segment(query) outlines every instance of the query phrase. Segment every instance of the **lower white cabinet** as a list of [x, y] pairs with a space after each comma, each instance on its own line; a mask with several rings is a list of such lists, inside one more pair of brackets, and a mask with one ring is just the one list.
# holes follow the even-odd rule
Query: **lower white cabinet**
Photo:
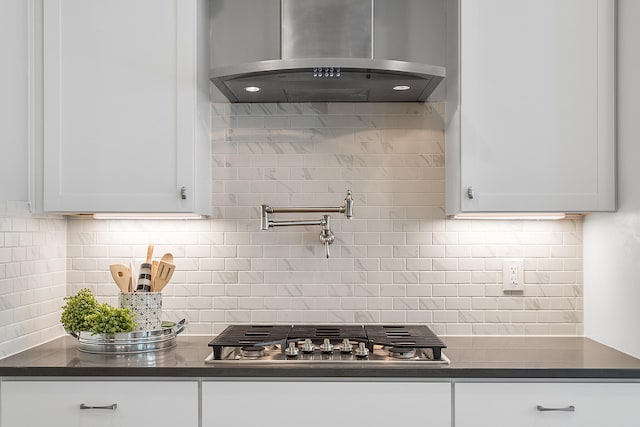
[[203, 427], [258, 424], [262, 427], [280, 427], [287, 424], [320, 427], [335, 425], [389, 426], [394, 425], [477, 427], [606, 427], [640, 427], [640, 383], [548, 382], [459, 382], [449, 379], [431, 382], [392, 380], [388, 381], [303, 379], [191, 380], [65, 380], [21, 380], [4, 378], [0, 384], [0, 427], [17, 427], [44, 425], [56, 427], [138, 427], [147, 425], [157, 427]]
[[640, 383], [455, 383], [455, 427], [511, 427], [515, 426], [522, 427], [600, 427], [604, 426], [627, 427], [640, 426]]
[[142, 426], [167, 427], [198, 427], [198, 381], [39, 381], [3, 380], [1, 384], [1, 415], [0, 426], [6, 427], [44, 426], [77, 427], [138, 427]]
[[324, 427], [333, 425], [358, 426], [403, 426], [414, 425], [451, 426], [451, 382], [413, 382], [299, 381], [268, 381], [204, 381], [202, 385], [202, 427], [233, 425], [252, 425], [254, 421], [262, 427], [280, 427], [284, 425], [301, 425], [307, 427]]

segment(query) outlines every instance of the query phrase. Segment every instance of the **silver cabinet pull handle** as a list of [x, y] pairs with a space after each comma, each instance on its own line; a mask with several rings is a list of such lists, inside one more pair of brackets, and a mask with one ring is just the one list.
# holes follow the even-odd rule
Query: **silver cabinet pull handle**
[[571, 412], [575, 412], [575, 406], [571, 405], [563, 408], [550, 408], [539, 405], [537, 405], [537, 410], [543, 412], [550, 411]]
[[468, 199], [474, 199], [475, 193], [474, 195], [474, 190], [472, 186], [469, 186], [467, 189], [467, 195]]
[[117, 406], [117, 404], [115, 403], [110, 405], [100, 406], [94, 406], [86, 405], [83, 403], [80, 404], [80, 409], [83, 410], [91, 409], [110, 410], [116, 410]]

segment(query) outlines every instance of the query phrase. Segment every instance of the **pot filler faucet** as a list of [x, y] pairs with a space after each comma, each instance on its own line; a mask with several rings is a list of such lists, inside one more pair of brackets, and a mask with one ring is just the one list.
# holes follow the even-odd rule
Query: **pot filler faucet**
[[334, 242], [335, 236], [330, 227], [330, 216], [326, 214], [319, 220], [277, 220], [269, 219], [269, 214], [282, 213], [344, 213], [348, 219], [352, 219], [353, 215], [353, 202], [352, 193], [349, 189], [345, 198], [345, 204], [337, 207], [272, 207], [265, 204], [261, 205], [261, 230], [267, 230], [271, 227], [284, 226], [321, 226], [322, 228], [319, 237], [320, 241], [325, 247], [326, 258], [330, 257], [329, 245]]

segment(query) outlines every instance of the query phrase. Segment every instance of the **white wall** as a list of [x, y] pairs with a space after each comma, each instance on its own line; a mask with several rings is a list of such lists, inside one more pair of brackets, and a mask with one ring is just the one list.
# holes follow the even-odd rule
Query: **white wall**
[[29, 7], [36, 7], [36, 1], [18, 0], [0, 0], [0, 52], [3, 61], [0, 70], [0, 358], [23, 350], [59, 336], [63, 333], [59, 320], [61, 308], [66, 291], [66, 220], [60, 217], [48, 216], [33, 217], [29, 212], [28, 200], [27, 87], [28, 50], [27, 41]]
[[[215, 334], [231, 323], [429, 323], [439, 334], [582, 335], [582, 221], [457, 221], [444, 218], [444, 131], [443, 104], [394, 103], [390, 104], [212, 104], [213, 218], [203, 221], [107, 221], [68, 219], [69, 291], [89, 286], [101, 297], [117, 304], [117, 289], [108, 272], [108, 264], [144, 258], [147, 242], [155, 242], [157, 255], [170, 250], [176, 257], [177, 272], [164, 293], [163, 312], [168, 320], [190, 319], [188, 334]], [[338, 214], [332, 215], [332, 228], [336, 236], [328, 261], [318, 238], [320, 227], [284, 227], [260, 231], [259, 206], [264, 203], [274, 206], [337, 206], [342, 204], [347, 189], [354, 191], [354, 218], [350, 221]], [[502, 294], [502, 258], [520, 257], [525, 259], [525, 294], [516, 296]]]
[[27, 202], [0, 202], [0, 358], [20, 351], [57, 337], [64, 333], [59, 321], [63, 299], [66, 293], [66, 220], [58, 217], [34, 217], [28, 212]]
[[640, 56], [637, 51], [640, 38], [640, 3], [636, 0], [619, 0], [618, 5], [618, 161], [618, 186], [619, 208], [616, 213], [591, 215], [586, 218], [584, 225], [585, 320], [585, 335], [634, 355], [640, 357], [640, 236], [640, 130], [640, 78]]
[[[217, 334], [227, 323], [325, 322], [338, 323], [421, 322], [432, 324], [441, 334], [582, 334], [582, 222], [571, 220], [556, 222], [506, 222], [450, 221], [444, 219], [444, 139], [442, 105], [392, 104], [260, 104], [214, 106], [213, 148], [215, 216], [206, 221], [93, 221], [30, 217], [25, 203], [0, 204], [0, 358], [62, 333], [58, 319], [67, 280], [69, 294], [86, 285], [115, 304], [117, 290], [108, 273], [108, 264], [143, 258], [148, 241], [157, 243], [157, 253], [174, 252], [178, 270], [166, 293], [167, 319], [189, 318], [189, 333]], [[3, 0], [0, 5], [0, 45], [8, 62], [17, 66], [0, 68], [1, 84], [0, 111], [3, 115], [0, 150], [0, 199], [27, 200], [26, 95], [26, 4], [25, 0]], [[357, 203], [353, 222], [334, 216], [335, 242], [330, 260], [324, 260], [316, 229], [259, 231], [259, 203], [278, 205], [339, 205], [347, 188], [353, 189]], [[525, 295], [519, 296], [502, 295], [500, 283], [503, 257], [525, 257]]]
[[1, 0], [0, 5], [0, 54], [3, 62], [0, 70], [0, 201], [15, 200], [26, 201], [28, 197], [27, 190], [27, 8], [28, 2], [24, 0]]

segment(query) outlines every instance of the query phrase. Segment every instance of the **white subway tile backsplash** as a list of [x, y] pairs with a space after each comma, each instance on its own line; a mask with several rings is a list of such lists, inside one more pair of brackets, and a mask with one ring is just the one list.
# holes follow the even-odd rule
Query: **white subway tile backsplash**
[[[65, 220], [54, 216], [31, 217], [26, 202], [1, 202], [0, 210], [0, 358], [12, 354], [62, 335], [64, 332], [59, 322], [63, 298], [67, 294], [65, 272], [67, 268], [66, 256], [67, 234]], [[81, 260], [78, 265], [88, 267]], [[95, 265], [95, 261], [88, 261], [88, 264]]]
[[[579, 218], [553, 222], [531, 221], [453, 221], [444, 217], [444, 104], [378, 104], [320, 103], [316, 104], [212, 104], [213, 217], [199, 221], [105, 221], [32, 219], [25, 215], [0, 217], [0, 281], [43, 275], [51, 284], [32, 284], [32, 289], [57, 289], [55, 283], [69, 282], [69, 294], [86, 285], [98, 292], [101, 299], [114, 300], [117, 292], [106, 269], [112, 262], [142, 261], [148, 241], [156, 243], [156, 253], [173, 252], [178, 271], [165, 291], [164, 312], [169, 320], [189, 319], [188, 333], [217, 334], [229, 323], [321, 322], [338, 323], [429, 323], [440, 334], [582, 334], [582, 224]], [[318, 239], [319, 227], [277, 228], [261, 232], [259, 225], [259, 205], [284, 206], [341, 206], [347, 188], [352, 190], [356, 204], [351, 222], [339, 214], [332, 214], [332, 229], [337, 236], [328, 261]], [[521, 295], [505, 295], [502, 291], [502, 258], [525, 258], [525, 292]], [[5, 292], [0, 284], [0, 304], [16, 305], [13, 290]], [[69, 258], [68, 272], [65, 263], [42, 264], [44, 253], [48, 259]], [[62, 243], [44, 240], [57, 233], [63, 233]], [[277, 214], [278, 218], [298, 218], [302, 216]], [[8, 332], [0, 319], [0, 334]], [[317, 220], [318, 214], [302, 215]]]
[[402, 258], [384, 258], [380, 260], [380, 271], [402, 271], [406, 270], [406, 259]]
[[[360, 285], [354, 285], [354, 296], [376, 297], [380, 297], [380, 285], [364, 284]], [[369, 283], [376, 282], [369, 279]], [[370, 279], [371, 273], [367, 275]], [[379, 282], [381, 281], [376, 281]]]

